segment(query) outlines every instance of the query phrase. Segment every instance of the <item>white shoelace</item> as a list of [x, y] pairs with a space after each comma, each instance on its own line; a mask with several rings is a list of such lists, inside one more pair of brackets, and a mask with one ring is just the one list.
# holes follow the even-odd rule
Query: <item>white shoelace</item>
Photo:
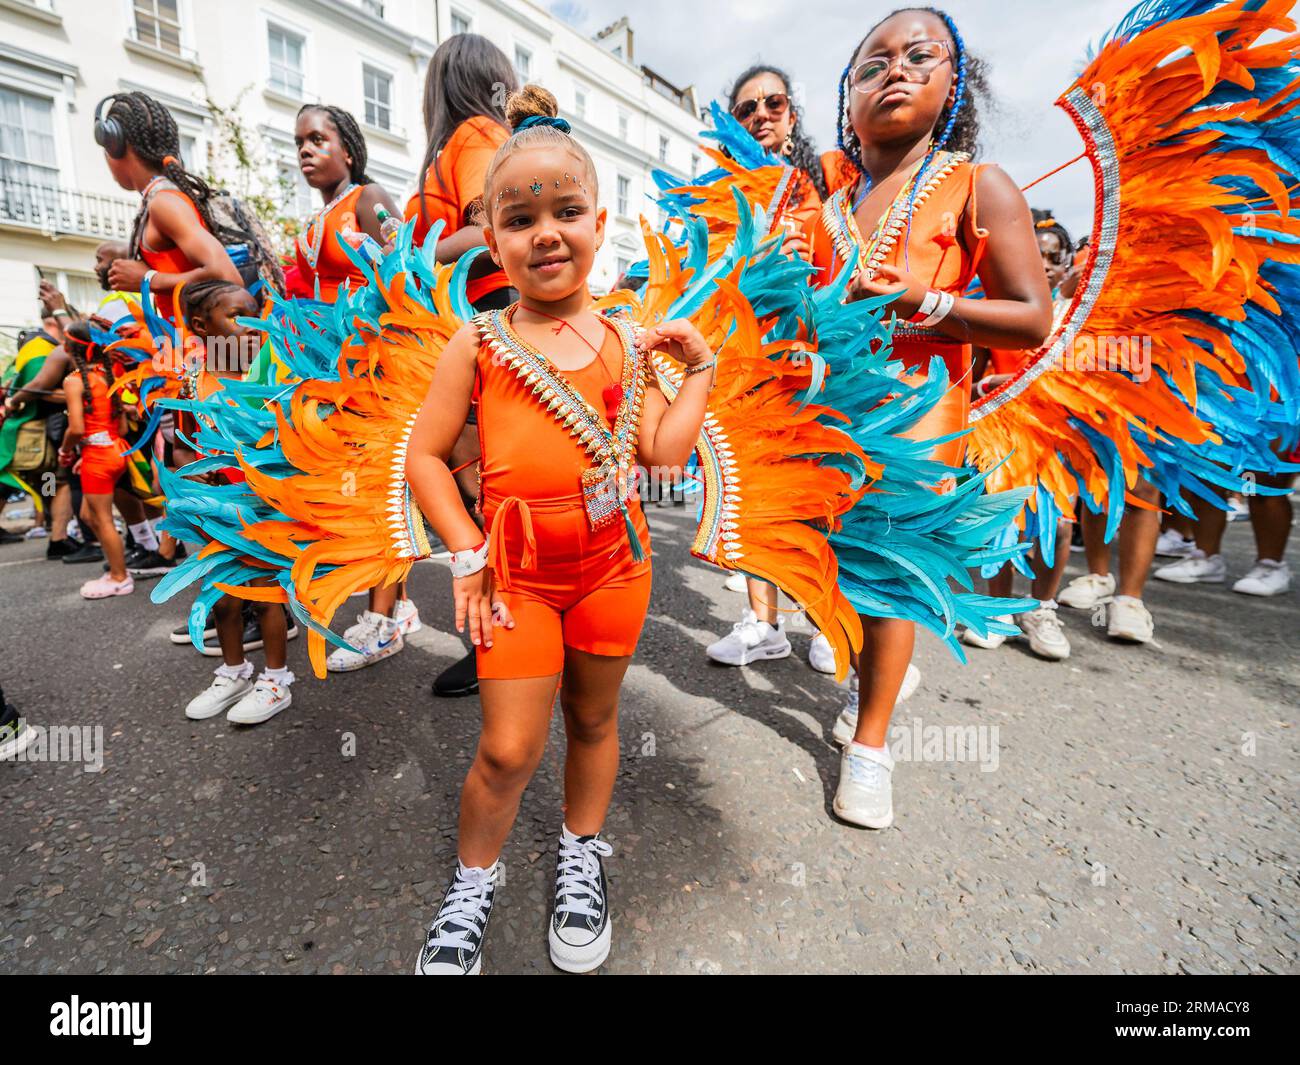
[[477, 941], [482, 935], [488, 904], [488, 897], [495, 883], [490, 873], [484, 873], [474, 877], [463, 876], [458, 869], [456, 878], [437, 916], [429, 927], [425, 949], [475, 949]]
[[593, 839], [582, 842], [571, 842], [561, 839], [560, 854], [557, 866], [557, 897], [565, 900], [556, 905], [556, 913], [574, 913], [585, 916], [598, 916], [600, 911], [584, 900], [589, 899], [598, 904], [603, 903], [600, 881], [600, 865], [597, 856], [608, 857], [612, 854], [612, 846], [602, 840]]
[[875, 790], [882, 788], [888, 779], [888, 769], [880, 763], [850, 750], [847, 760], [850, 782]]

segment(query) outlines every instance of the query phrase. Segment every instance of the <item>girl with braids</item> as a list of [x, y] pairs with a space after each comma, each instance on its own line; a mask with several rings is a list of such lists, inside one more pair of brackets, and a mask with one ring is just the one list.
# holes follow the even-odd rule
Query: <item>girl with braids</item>
[[[109, 170], [120, 186], [140, 192], [142, 200], [129, 243], [128, 257], [115, 260], [108, 270], [108, 284], [118, 292], [140, 292], [146, 277], [159, 315], [172, 318], [171, 293], [185, 283], [207, 279], [220, 279], [240, 283], [240, 275], [217, 236], [209, 205], [213, 193], [203, 180], [185, 169], [181, 161], [179, 133], [174, 118], [162, 104], [140, 91], [108, 97], [97, 107], [95, 137], [104, 149]], [[105, 102], [113, 100], [101, 122], [99, 116]]]
[[344, 109], [330, 105], [308, 104], [298, 112], [294, 135], [300, 168], [309, 185], [319, 191], [324, 205], [296, 241], [297, 278], [294, 295], [333, 301], [340, 286], [350, 278], [354, 288], [364, 277], [339, 244], [340, 239], [357, 248], [369, 237], [382, 246], [384, 242], [376, 209], [380, 207], [394, 215], [398, 208], [391, 196], [365, 173], [368, 155], [366, 142], [354, 117]]
[[[783, 219], [789, 232], [782, 247], [785, 254], [809, 258], [814, 232], [827, 189], [817, 152], [803, 125], [801, 112], [794, 100], [790, 76], [773, 65], [757, 63], [737, 76], [728, 94], [728, 110], [763, 148], [794, 167], [793, 188]], [[710, 644], [705, 651], [710, 659], [723, 665], [744, 666], [754, 662], [787, 658], [792, 650], [777, 603], [775, 586], [735, 572], [727, 580], [728, 589], [747, 591], [748, 606], [730, 633]], [[828, 642], [819, 633], [810, 646], [810, 662], [820, 671], [834, 673], [835, 666]]]
[[[340, 245], [341, 240], [357, 248], [368, 236], [381, 246], [385, 243], [376, 209], [380, 206], [394, 216], [399, 209], [388, 193], [365, 173], [368, 146], [353, 116], [343, 108], [309, 103], [300, 110], [294, 132], [300, 167], [309, 184], [320, 191], [324, 205], [297, 240], [298, 295], [334, 301], [343, 282], [358, 286], [365, 278]], [[405, 596], [405, 584], [371, 589], [368, 606], [344, 635], [353, 648], [339, 648], [328, 657], [328, 669], [338, 672], [359, 670], [402, 651], [405, 635], [421, 628], [416, 606]]]
[[[492, 159], [509, 135], [504, 112], [505, 97], [518, 87], [512, 63], [496, 45], [478, 34], [457, 34], [442, 42], [429, 62], [425, 78], [423, 110], [427, 141], [417, 192], [407, 203], [405, 218], [415, 220], [416, 244], [423, 242], [435, 220], [444, 222], [434, 257], [439, 263], [455, 262], [464, 252], [484, 245], [484, 220], [480, 214], [485, 176]], [[468, 296], [476, 310], [503, 308], [515, 299], [504, 273], [483, 255], [469, 275]]]
[[[917, 439], [941, 439], [930, 456], [953, 468], [961, 465], [970, 399], [971, 344], [1008, 349], [1035, 348], [1044, 341], [1051, 323], [1051, 295], [1042, 270], [1028, 204], [1012, 180], [997, 167], [972, 165], [979, 127], [977, 99], [986, 92], [983, 64], [968, 52], [952, 18], [933, 8], [896, 10], [873, 27], [850, 56], [839, 81], [838, 146], [859, 171], [855, 183], [830, 195], [815, 235], [814, 260], [828, 279], [855, 256], [857, 265], [845, 298], [852, 300], [889, 296], [900, 323], [893, 336], [893, 355], [904, 363], [904, 382], [923, 383], [931, 357], [942, 357], [950, 383], [944, 398], [905, 435]], [[865, 827], [883, 828], [892, 823], [892, 759], [885, 745], [892, 708], [919, 678], [911, 663], [916, 623], [898, 616], [871, 616], [888, 609], [877, 602], [855, 601], [866, 629], [855, 686], [835, 730], [845, 746], [834, 810], [842, 819]], [[977, 275], [987, 298], [974, 300], [960, 295]], [[834, 542], [844, 567], [853, 568], [853, 547]]]
[[[109, 394], [114, 378], [111, 361], [102, 347], [92, 342], [88, 325], [80, 320], [66, 327], [64, 346], [77, 369], [64, 380], [63, 387], [67, 405], [68, 425], [59, 453], [59, 462], [80, 475], [83, 496], [79, 519], [96, 533], [109, 566], [106, 574], [83, 583], [80, 592], [84, 599], [100, 599], [132, 593], [135, 585], [126, 567], [124, 546], [113, 520], [113, 498], [116, 484], [126, 469], [125, 417], [116, 396]], [[75, 457], [79, 446], [82, 453], [79, 460]]]

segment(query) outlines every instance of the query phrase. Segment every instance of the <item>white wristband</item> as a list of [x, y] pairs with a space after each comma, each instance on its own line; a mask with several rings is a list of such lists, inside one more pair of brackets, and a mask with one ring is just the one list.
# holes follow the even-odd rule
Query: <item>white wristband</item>
[[451, 573], [454, 578], [468, 577], [480, 571], [487, 565], [489, 543], [486, 537], [480, 546], [476, 548], [451, 553], [450, 565]]
[[935, 309], [938, 305], [940, 300], [940, 292], [936, 290], [930, 289], [926, 293], [921, 304], [916, 312], [911, 319], [912, 322], [919, 322], [927, 318]]
[[152, 278], [156, 275], [157, 271], [153, 269], [148, 269], [143, 278], [142, 285], [142, 289], [145, 284], [152, 284]]
[[926, 328], [934, 325], [943, 320], [951, 311], [955, 303], [955, 297], [947, 292], [941, 292], [939, 296], [938, 305], [929, 316], [919, 323], [921, 328]]

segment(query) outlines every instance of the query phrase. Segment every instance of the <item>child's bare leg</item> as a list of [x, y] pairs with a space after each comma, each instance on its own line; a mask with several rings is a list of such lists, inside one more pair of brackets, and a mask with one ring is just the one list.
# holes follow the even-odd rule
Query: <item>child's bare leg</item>
[[516, 816], [521, 796], [544, 752], [559, 675], [533, 678], [480, 680], [483, 727], [475, 757], [462, 788], [458, 849], [460, 861], [467, 867], [489, 868], [497, 859]]
[[565, 767], [565, 823], [574, 834], [581, 836], [597, 834], [602, 828], [614, 787], [619, 759], [617, 717], [620, 688], [631, 658], [595, 655], [566, 647], [564, 671], [560, 694], [567, 740]]

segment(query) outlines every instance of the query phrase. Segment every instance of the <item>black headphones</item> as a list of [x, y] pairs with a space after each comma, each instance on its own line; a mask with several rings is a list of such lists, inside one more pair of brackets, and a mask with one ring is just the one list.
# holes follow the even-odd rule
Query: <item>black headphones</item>
[[111, 116], [100, 118], [104, 105], [118, 98], [118, 94], [111, 94], [97, 103], [94, 119], [94, 139], [113, 159], [122, 159], [127, 149], [125, 133], [119, 120]]

